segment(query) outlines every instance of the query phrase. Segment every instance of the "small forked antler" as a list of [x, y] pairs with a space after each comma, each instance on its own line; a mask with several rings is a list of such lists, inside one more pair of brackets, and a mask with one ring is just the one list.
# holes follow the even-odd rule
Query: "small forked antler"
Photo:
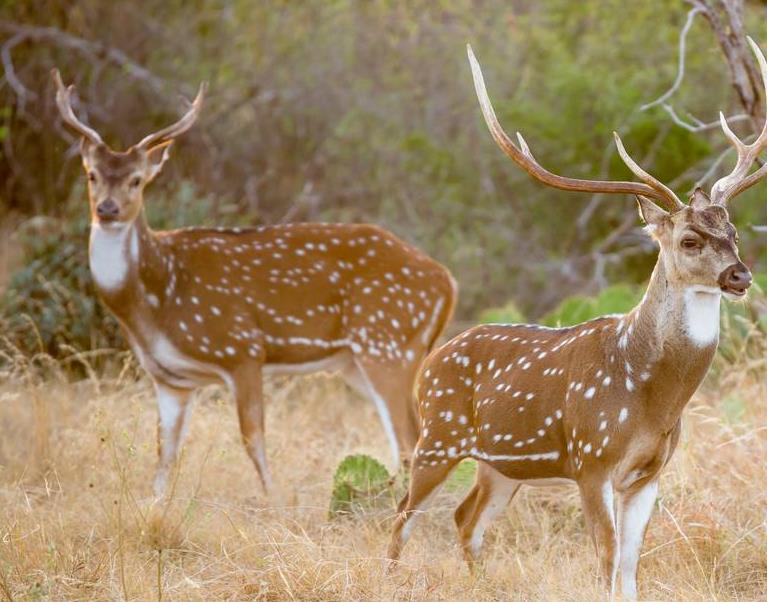
[[63, 119], [67, 124], [93, 143], [97, 144], [104, 144], [99, 134], [94, 130], [80, 121], [75, 115], [71, 105], [71, 96], [74, 89], [74, 84], [65, 88], [58, 70], [54, 68], [51, 72], [56, 86], [56, 103]]
[[480, 66], [469, 44], [467, 50], [476, 92], [483, 115], [491, 134], [498, 145], [510, 158], [533, 177], [547, 185], [564, 190], [600, 193], [624, 193], [644, 196], [655, 200], [671, 211], [677, 211], [685, 206], [671, 190], [641, 168], [627, 153], [617, 133], [614, 134], [619, 153], [624, 162], [635, 175], [644, 182], [586, 180], [561, 176], [548, 171], [537, 162], [521, 134], [517, 133], [519, 149], [513, 142], [500, 125], [488, 96]]
[[166, 142], [182, 134], [192, 127], [199, 115], [201, 109], [204, 96], [207, 89], [207, 82], [202, 82], [195, 98], [185, 115], [175, 123], [143, 138], [136, 146], [146, 148]]
[[[195, 122], [200, 112], [207, 85], [203, 81], [192, 104], [184, 116], [173, 124], [145, 137], [135, 146], [147, 149], [152, 146], [164, 143], [186, 132]], [[75, 115], [71, 105], [71, 95], [74, 90], [73, 84], [65, 88], [58, 70], [53, 68], [52, 73], [56, 86], [56, 102], [63, 119], [70, 126], [82, 135], [95, 144], [103, 144], [103, 140], [97, 132], [80, 121]]]
[[[748, 172], [760, 153], [767, 145], [767, 119], [761, 132], [753, 143], [747, 145], [739, 139], [730, 128], [723, 113], [720, 111], [720, 123], [725, 135], [737, 152], [737, 162], [731, 173], [721, 178], [712, 186], [711, 195], [712, 202], [725, 206], [731, 199], [758, 182], [767, 175], [767, 162], [749, 175]], [[763, 82], [765, 103], [767, 103], [767, 62], [761, 50], [749, 35], [747, 40], [758, 61]]]

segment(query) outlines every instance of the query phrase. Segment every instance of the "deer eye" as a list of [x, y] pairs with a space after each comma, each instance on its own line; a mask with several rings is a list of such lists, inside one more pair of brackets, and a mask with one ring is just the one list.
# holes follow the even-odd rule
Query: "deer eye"
[[139, 176], [135, 176], [130, 180], [129, 185], [131, 188], [135, 188], [139, 186], [141, 182], [141, 178]]
[[699, 249], [702, 247], [702, 243], [699, 239], [688, 237], [682, 239], [681, 244], [681, 248], [688, 250]]
[[91, 171], [89, 171], [87, 175], [89, 181], [93, 183], [95, 183], [97, 179], [95, 172]]

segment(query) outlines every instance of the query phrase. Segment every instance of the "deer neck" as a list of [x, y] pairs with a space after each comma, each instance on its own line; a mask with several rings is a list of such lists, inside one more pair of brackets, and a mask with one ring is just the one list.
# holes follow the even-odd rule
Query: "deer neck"
[[130, 323], [131, 313], [134, 308], [143, 312], [146, 306], [159, 307], [159, 291], [163, 283], [169, 280], [169, 264], [163, 257], [164, 249], [147, 224], [143, 210], [133, 222], [116, 226], [103, 226], [94, 222], [91, 227], [89, 251], [89, 263], [96, 287], [105, 302], [123, 323]]
[[716, 288], [682, 285], [669, 281], [662, 256], [656, 265], [646, 292], [641, 302], [618, 323], [618, 350], [625, 367], [629, 389], [647, 384], [647, 403], [659, 405], [652, 413], [670, 428], [676, 423], [684, 407], [707, 373], [718, 343], [721, 293]]

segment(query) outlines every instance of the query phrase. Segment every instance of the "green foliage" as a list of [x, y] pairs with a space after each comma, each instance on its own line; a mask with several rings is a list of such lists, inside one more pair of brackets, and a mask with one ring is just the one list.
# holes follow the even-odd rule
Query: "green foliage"
[[392, 498], [393, 492], [392, 486], [393, 480], [384, 466], [377, 460], [367, 455], [359, 454], [347, 456], [339, 465], [334, 475], [329, 512], [331, 518], [346, 514], [351, 514], [378, 506], [384, 503], [388, 504]]
[[[51, 224], [31, 224], [28, 232], [20, 232], [19, 237], [23, 250], [23, 267], [14, 274], [0, 302], [0, 329], [11, 346], [29, 356], [39, 353], [61, 356], [65, 348], [80, 350], [111, 348], [120, 348], [124, 346], [115, 321], [99, 302], [89, 274], [87, 249], [88, 239], [86, 220], [81, 219], [71, 222], [64, 221]], [[44, 230], [44, 236], [37, 231], [38, 226]]]
[[501, 307], [487, 309], [480, 313], [479, 321], [483, 323], [504, 323], [508, 324], [517, 323], [525, 323], [526, 320], [524, 314], [519, 310], [514, 302], [511, 301]]
[[467, 459], [461, 462], [453, 471], [450, 475], [445, 484], [446, 491], [455, 492], [463, 492], [470, 488], [475, 479], [477, 468], [477, 463], [475, 460]]
[[558, 307], [541, 318], [540, 322], [545, 325], [554, 327], [574, 325], [603, 315], [618, 313], [624, 313], [632, 309], [640, 300], [643, 291], [639, 288], [623, 284], [607, 287], [595, 296], [574, 295], [564, 300]]

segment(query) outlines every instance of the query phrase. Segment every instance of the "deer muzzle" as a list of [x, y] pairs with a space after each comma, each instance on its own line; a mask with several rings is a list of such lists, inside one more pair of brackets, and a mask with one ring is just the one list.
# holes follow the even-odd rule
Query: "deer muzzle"
[[751, 284], [753, 279], [750, 271], [742, 262], [738, 262], [727, 267], [720, 275], [718, 279], [718, 283], [722, 291], [739, 297], [744, 295]]
[[96, 211], [97, 215], [100, 220], [106, 222], [110, 222], [116, 220], [119, 214], [119, 207], [113, 199], [109, 198], [97, 204]]

